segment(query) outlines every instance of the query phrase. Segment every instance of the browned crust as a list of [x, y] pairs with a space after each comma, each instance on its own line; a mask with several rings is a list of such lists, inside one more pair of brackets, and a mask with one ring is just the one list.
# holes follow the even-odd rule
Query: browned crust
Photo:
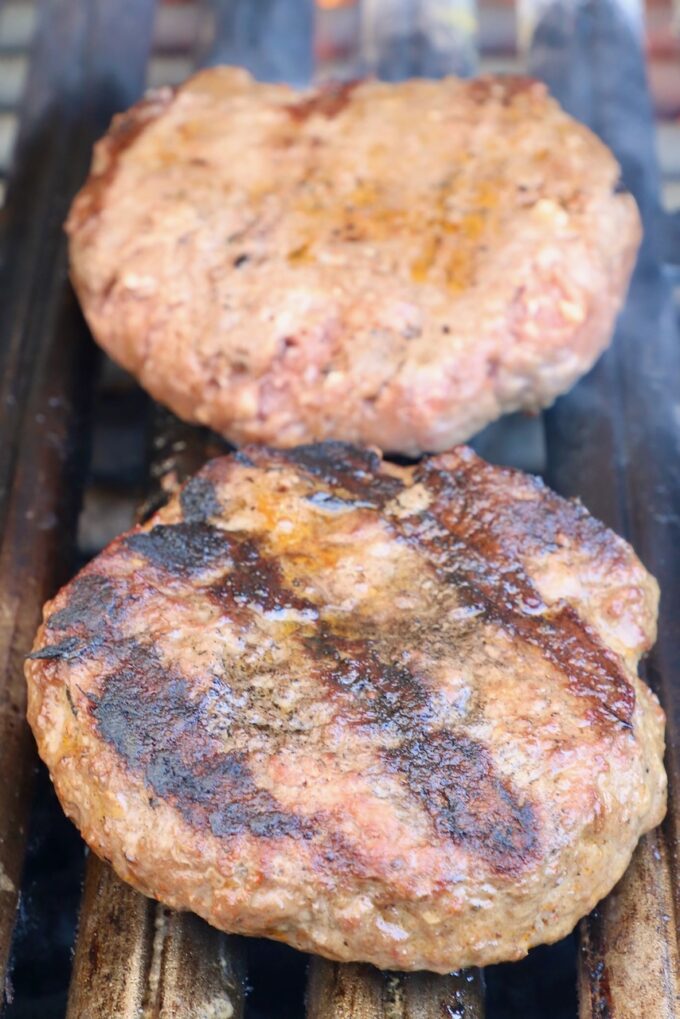
[[286, 107], [292, 119], [298, 123], [314, 115], [320, 115], [330, 119], [335, 117], [346, 108], [352, 93], [359, 83], [357, 80], [344, 83], [330, 83], [322, 87], [313, 95], [290, 104]]
[[177, 92], [177, 88], [165, 87], [151, 92], [126, 111], [115, 115], [107, 132], [95, 146], [90, 172], [86, 181], [74, 200], [65, 224], [66, 232], [71, 235], [82, 229], [91, 218], [96, 218], [104, 203], [106, 192], [116, 175], [122, 156], [135, 142], [149, 125], [153, 123], [169, 106]]
[[[361, 81], [296, 96], [291, 89], [258, 85], [221, 68], [189, 81], [174, 95], [168, 91], [139, 105], [98, 146], [92, 176], [76, 200], [68, 220], [73, 278], [95, 338], [157, 398], [185, 419], [209, 425], [237, 444], [258, 441], [287, 446], [310, 440], [341, 438], [410, 454], [443, 449], [470, 436], [503, 412], [545, 407], [590, 368], [610, 340], [615, 318], [626, 291], [642, 231], [633, 197], [614, 193], [617, 171], [610, 153], [589, 132], [562, 114], [539, 83], [525, 77], [485, 77], [464, 85], [462, 103], [500, 110], [502, 129], [514, 132], [516, 124], [560, 123], [550, 151], [532, 151], [526, 166], [529, 178], [545, 170], [548, 180], [561, 182], [554, 192], [547, 186], [545, 237], [527, 243], [519, 259], [484, 276], [489, 254], [511, 242], [505, 225], [496, 237], [484, 187], [484, 146], [481, 153], [479, 202], [461, 206], [463, 223], [442, 224], [425, 208], [415, 227], [404, 208], [374, 205], [369, 197], [375, 181], [359, 179], [357, 204], [324, 194], [315, 207], [314, 161], [328, 132], [370, 104]], [[252, 225], [211, 236], [216, 213], [182, 217], [176, 238], [172, 232], [174, 191], [161, 192], [166, 161], [176, 167], [180, 204], [198, 182], [197, 208], [211, 209], [210, 186], [224, 164], [207, 162], [204, 178], [191, 163], [192, 117], [212, 101], [226, 122], [232, 88], [239, 102], [247, 100], [276, 122], [267, 132], [247, 134], [243, 145], [270, 151], [272, 167], [295, 150], [300, 172], [280, 219], [259, 221], [280, 181], [237, 182], [236, 189], [252, 212]], [[143, 151], [161, 186], [158, 196], [140, 197], [140, 209], [157, 208], [146, 261], [138, 249], [130, 259], [106, 251], [107, 234], [120, 249], [126, 217], [136, 221], [126, 194], [115, 188], [135, 159], [129, 154], [151, 123], [162, 148], [165, 121], [172, 145], [157, 162], [153, 145]], [[388, 236], [404, 238], [392, 294], [363, 250], [378, 249]], [[568, 142], [592, 147], [593, 194], [581, 164], [577, 173], [564, 168], [555, 152], [571, 150]], [[523, 220], [527, 206], [541, 206], [541, 194], [507, 193], [490, 183], [503, 196], [500, 206]], [[465, 294], [474, 294], [478, 331], [469, 328], [470, 309], [458, 314]], [[174, 284], [174, 272], [195, 281], [195, 301]], [[288, 286], [256, 288], [267, 267]], [[316, 311], [303, 316], [294, 310], [302, 295]], [[571, 233], [564, 237], [551, 220], [569, 218]], [[232, 182], [227, 173], [214, 188], [228, 196]], [[206, 250], [223, 252], [223, 264], [207, 263]], [[290, 238], [276, 223], [299, 220]], [[293, 321], [289, 333], [277, 333], [279, 319]], [[361, 296], [375, 291], [382, 296], [373, 306]], [[474, 150], [461, 155], [462, 164], [479, 158]], [[181, 172], [184, 158], [190, 172], [183, 189]], [[137, 223], [130, 236], [144, 234], [146, 227]], [[449, 252], [452, 230], [461, 242]], [[377, 366], [365, 355], [375, 345]], [[422, 371], [430, 363], [441, 367], [440, 373]], [[355, 283], [349, 269], [362, 265]], [[334, 277], [323, 267], [339, 263]], [[611, 173], [611, 192], [601, 183]], [[478, 269], [484, 278], [476, 292]]]
[[[281, 451], [253, 447], [211, 463], [148, 523], [119, 538], [48, 605], [27, 669], [32, 725], [63, 802], [92, 846], [136, 886], [176, 906], [191, 907], [225, 929], [272, 935], [333, 957], [366, 959], [388, 967], [437, 969], [523, 954], [529, 944], [559, 936], [616, 879], [639, 834], [658, 820], [663, 804], [661, 712], [630, 666], [655, 637], [656, 587], [628, 546], [585, 512], [517, 472], [489, 466], [464, 447], [410, 469], [384, 465], [377, 453], [336, 443]], [[544, 676], [545, 696], [556, 701], [536, 723], [553, 731], [561, 753], [585, 763], [586, 803], [600, 782], [617, 790], [596, 800], [592, 819], [556, 787], [548, 760], [528, 786], [510, 719], [522, 718], [524, 689], [535, 670]], [[370, 559], [375, 525], [401, 563], [419, 564], [403, 589], [393, 580], [348, 614], [338, 613], [323, 584], [341, 575], [357, 546]], [[461, 715], [448, 715], [437, 678], [442, 667], [475, 675]], [[488, 943], [460, 949], [463, 927], [479, 927], [474, 902], [492, 886], [499, 898], [488, 919]], [[490, 699], [477, 700], [493, 657], [476, 658], [475, 644], [497, 646], [507, 660]], [[548, 927], [527, 928], [528, 900], [540, 916], [552, 899], [555, 868], [564, 871], [565, 894]], [[342, 919], [352, 903], [368, 898], [388, 925], [383, 934]], [[546, 574], [571, 568], [580, 588], [569, 604], [544, 593]], [[353, 827], [366, 798], [385, 828], [387, 843]], [[291, 800], [285, 761], [290, 752], [311, 777]], [[230, 635], [241, 642], [242, 651], [200, 649], [216, 618], [221, 641]], [[425, 586], [414, 616], [399, 614], [398, 602], [413, 584]], [[395, 870], [389, 824], [405, 842], [421, 831]], [[369, 750], [370, 785], [353, 772], [352, 754]], [[265, 686], [272, 636], [274, 649], [288, 648]], [[461, 889], [447, 877], [466, 861], [473, 867]], [[396, 924], [408, 932], [407, 941], [393, 945], [388, 931]], [[352, 778], [338, 802], [322, 793]], [[628, 646], [613, 638], [617, 624], [629, 634]], [[493, 723], [496, 697], [509, 713]], [[311, 589], [304, 579], [310, 569], [322, 586]], [[320, 529], [307, 537], [305, 519]]]

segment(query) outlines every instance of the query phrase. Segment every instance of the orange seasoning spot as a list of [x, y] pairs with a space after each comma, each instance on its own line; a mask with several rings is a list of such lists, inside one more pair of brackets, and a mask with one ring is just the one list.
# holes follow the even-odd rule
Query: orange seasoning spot
[[288, 262], [292, 265], [299, 265], [309, 263], [312, 259], [309, 243], [305, 243], [289, 252], [287, 256]]
[[412, 262], [411, 267], [411, 276], [413, 281], [417, 283], [422, 283], [426, 281], [431, 270], [434, 264], [441, 241], [440, 236], [433, 233], [428, 237], [419, 257]]

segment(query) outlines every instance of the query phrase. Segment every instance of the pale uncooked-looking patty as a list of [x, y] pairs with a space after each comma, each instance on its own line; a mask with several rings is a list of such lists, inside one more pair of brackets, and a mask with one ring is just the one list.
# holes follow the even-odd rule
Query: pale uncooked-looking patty
[[198, 74], [175, 92], [162, 89], [119, 118], [96, 148], [91, 177], [75, 201], [68, 222], [73, 280], [96, 340], [157, 398], [187, 420], [207, 424], [234, 442], [259, 441], [285, 446], [328, 438], [363, 442], [410, 454], [448, 449], [506, 411], [545, 407], [585, 372], [608, 343], [624, 296], [641, 231], [633, 197], [616, 192], [619, 169], [611, 153], [589, 130], [566, 115], [539, 84], [523, 78], [364, 83], [324, 92], [296, 93], [287, 86], [256, 83], [243, 70], [216, 68]]
[[366, 960], [386, 968], [447, 970], [521, 957], [532, 945], [564, 936], [620, 878], [640, 835], [661, 821], [665, 807], [662, 710], [636, 672], [637, 660], [654, 640], [658, 588], [628, 545], [574, 504], [518, 472], [489, 466], [464, 447], [409, 469], [382, 464], [376, 453], [330, 444], [280, 452], [257, 448], [210, 462], [153, 520], [116, 540], [48, 604], [28, 669], [30, 721], [61, 801], [92, 848], [137, 888], [175, 907], [192, 909], [225, 930], [272, 937], [337, 960]]

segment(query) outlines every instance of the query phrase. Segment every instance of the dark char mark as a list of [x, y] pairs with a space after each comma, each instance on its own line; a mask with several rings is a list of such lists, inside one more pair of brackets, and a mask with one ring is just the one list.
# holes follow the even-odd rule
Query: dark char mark
[[321, 88], [318, 93], [308, 98], [286, 106], [285, 108], [293, 120], [297, 122], [303, 122], [313, 115], [318, 114], [330, 119], [338, 115], [347, 105], [352, 92], [358, 85], [359, 81], [351, 81], [343, 83], [331, 83]]
[[[635, 705], [635, 693], [617, 656], [569, 605], [548, 608], [519, 562], [521, 525], [513, 535], [510, 521], [501, 521], [494, 534], [493, 521], [494, 509], [480, 487], [477, 492], [467, 469], [461, 469], [460, 476], [439, 470], [426, 463], [422, 465], [417, 476], [437, 497], [429, 512], [399, 523], [403, 534], [427, 551], [438, 575], [455, 586], [458, 595], [478, 611], [482, 619], [501, 625], [504, 630], [537, 649], [542, 656], [565, 675], [574, 694], [588, 697], [592, 703], [592, 718], [607, 727], [614, 723], [630, 729]], [[460, 504], [463, 494], [463, 510], [455, 518], [449, 508]], [[532, 537], [528, 530], [524, 536], [530, 552]]]
[[532, 804], [522, 804], [509, 784], [497, 776], [490, 753], [482, 744], [463, 735], [445, 731], [416, 734], [385, 754], [388, 766], [402, 776], [410, 790], [429, 815], [437, 833], [461, 846], [500, 872], [510, 874], [517, 873], [535, 857], [538, 851], [537, 820]]
[[191, 522], [171, 525], [156, 525], [149, 531], [134, 534], [125, 539], [125, 544], [132, 550], [141, 554], [153, 564], [176, 574], [190, 573], [204, 569], [213, 565], [221, 559], [229, 558], [231, 549], [230, 536], [220, 529], [205, 523]]
[[381, 458], [375, 451], [358, 447], [345, 442], [327, 442], [299, 446], [289, 450], [273, 452], [276, 458], [293, 464], [332, 488], [341, 489], [362, 500], [369, 506], [380, 507], [398, 495], [403, 488], [403, 483], [397, 478], [381, 473]]
[[85, 639], [97, 637], [108, 623], [115, 608], [117, 600], [114, 585], [104, 576], [97, 574], [85, 574], [75, 578], [67, 590], [68, 601], [65, 607], [54, 612], [47, 620], [47, 628], [52, 631], [74, 630]]
[[189, 480], [182, 489], [180, 495], [180, 503], [185, 523], [204, 523], [212, 517], [220, 515], [222, 511], [222, 506], [217, 496], [214, 484], [207, 478], [199, 475]]
[[76, 636], [66, 638], [62, 641], [56, 644], [49, 644], [34, 652], [27, 656], [29, 660], [69, 660], [77, 657], [84, 649], [83, 641]]
[[329, 686], [333, 697], [340, 701], [342, 713], [348, 725], [367, 725], [376, 734], [388, 737], [381, 753], [388, 770], [401, 776], [409, 792], [430, 817], [436, 834], [475, 854], [499, 873], [516, 874], [538, 854], [538, 822], [531, 804], [521, 805], [511, 786], [497, 776], [490, 752], [480, 743], [461, 734], [430, 728], [436, 717], [428, 689], [406, 666], [382, 661], [372, 641], [338, 636], [326, 628], [303, 642], [315, 661], [321, 679]]
[[333, 697], [341, 703], [343, 715], [352, 723], [375, 727], [387, 733], [409, 734], [425, 723], [432, 713], [429, 692], [419, 679], [404, 664], [384, 662], [371, 640], [344, 637], [333, 633], [329, 627], [320, 627], [316, 633], [304, 639], [305, 648], [314, 661], [318, 674], [330, 689]]
[[126, 661], [106, 677], [101, 695], [92, 699], [92, 713], [102, 738], [114, 747], [128, 767], [141, 774], [156, 795], [174, 803], [187, 822], [218, 837], [232, 837], [244, 832], [263, 838], [313, 837], [308, 821], [283, 810], [272, 795], [254, 784], [244, 753], [224, 752], [209, 730], [209, 706], [217, 696], [229, 696], [227, 687], [197, 699], [192, 694], [184, 678], [167, 671], [152, 648], [137, 643], [128, 645]]
[[[430, 815], [436, 833], [471, 849], [500, 871], [514, 874], [535, 851], [537, 826], [531, 807], [519, 804], [512, 789], [495, 774], [490, 753], [480, 744], [451, 732], [430, 731], [437, 718], [427, 688], [403, 661], [382, 661], [379, 642], [336, 633], [327, 625], [305, 640], [306, 650], [349, 724], [371, 727], [373, 737], [385, 733], [383, 757], [389, 769], [402, 776], [405, 786]], [[312, 838], [315, 822], [285, 811], [273, 796], [255, 785], [244, 753], [225, 753], [219, 740], [211, 734], [212, 704], [231, 695], [227, 683], [215, 677], [212, 689], [197, 698], [182, 676], [163, 666], [153, 649], [134, 642], [117, 643], [118, 660], [110, 660], [100, 697], [92, 699], [92, 713], [102, 738], [112, 745], [131, 769], [142, 775], [156, 795], [171, 801], [191, 825], [226, 839], [244, 831], [259, 837]], [[255, 541], [229, 534], [198, 520], [132, 535], [125, 541], [156, 564], [180, 574], [214, 563], [220, 557], [227, 559], [231, 571], [210, 590], [212, 596], [242, 607], [256, 605], [266, 611], [287, 607], [314, 608], [285, 587], [279, 563], [264, 556]], [[289, 458], [331, 486], [374, 499], [375, 480], [388, 482], [390, 499], [402, 486], [395, 478], [376, 479], [381, 459], [374, 453], [340, 443], [305, 447], [275, 457]], [[76, 606], [86, 617], [93, 608], [87, 597], [99, 605], [91, 618], [102, 624], [107, 618], [101, 607], [115, 605], [114, 589], [104, 577], [90, 577], [74, 584], [75, 595], [65, 613]], [[201, 507], [210, 496], [205, 489], [196, 495]], [[428, 521], [428, 533], [442, 531], [435, 521]], [[446, 545], [444, 560], [449, 563], [451, 547]], [[189, 512], [202, 512], [194, 503]]]
[[311, 602], [294, 594], [284, 583], [283, 576], [279, 562], [275, 559], [263, 555], [258, 542], [253, 537], [233, 543], [231, 551], [232, 569], [217, 583], [210, 590], [221, 604], [233, 604], [239, 607], [251, 606], [267, 612], [286, 609], [307, 610], [316, 611]]
[[225, 531], [206, 523], [191, 522], [172, 525], [157, 525], [150, 531], [135, 534], [126, 539], [126, 544], [169, 573], [181, 577], [221, 563], [230, 569], [208, 589], [211, 595], [221, 606], [242, 609], [252, 608], [267, 612], [288, 609], [316, 611], [312, 603], [298, 596], [285, 585], [280, 564], [276, 559], [264, 555], [256, 538]]

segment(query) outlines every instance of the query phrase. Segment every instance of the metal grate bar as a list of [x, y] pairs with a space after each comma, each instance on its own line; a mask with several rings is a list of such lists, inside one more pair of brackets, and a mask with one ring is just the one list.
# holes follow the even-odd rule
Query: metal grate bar
[[65, 244], [61, 226], [71, 197], [89, 159], [92, 141], [102, 131], [113, 109], [125, 107], [138, 91], [135, 68], [150, 4], [126, 2], [118, 5], [56, 1], [42, 6], [21, 114], [16, 163], [9, 190], [9, 203], [0, 240], [0, 428], [4, 437], [0, 452], [1, 523], [5, 526], [0, 566], [3, 609], [0, 630], [2, 669], [0, 680], [0, 765], [14, 778], [0, 793], [0, 978], [3, 987], [16, 906], [31, 789], [34, 752], [24, 719], [26, 699], [21, 667], [38, 623], [41, 605], [63, 579], [71, 549], [69, 539], [75, 517], [74, 428], [81, 407], [89, 401], [89, 347], [67, 283]]
[[152, 87], [180, 85], [195, 70], [201, 53], [213, 35], [214, 28], [209, 5], [203, 0], [184, 0], [180, 3], [168, 5], [161, 4], [156, 12], [152, 50], [147, 68], [147, 86]]
[[256, 78], [267, 81], [284, 81], [300, 86], [308, 84], [313, 72], [312, 36], [313, 28], [313, 5], [305, 0], [261, 0], [257, 3], [247, 0], [231, 0], [231, 2], [215, 4], [215, 39], [205, 58], [205, 64], [230, 63], [246, 67]]
[[88, 861], [82, 907], [81, 924], [74, 964], [66, 1019], [171, 1019], [191, 1016], [202, 1019], [242, 1019], [244, 1001], [243, 964], [236, 940], [220, 934], [191, 914], [178, 914], [138, 893], [117, 878], [108, 866], [91, 854]]
[[64, 578], [75, 511], [77, 447], [75, 426], [90, 392], [85, 377], [89, 361], [82, 322], [66, 284], [65, 252], [61, 221], [95, 133], [101, 129], [103, 98], [95, 105], [87, 74], [89, 33], [94, 6], [57, 1], [43, 6], [23, 106], [15, 170], [10, 185], [11, 203], [4, 218], [0, 240], [0, 427], [4, 439], [0, 449], [0, 523], [4, 529], [0, 558], [0, 587], [3, 597], [0, 625], [0, 766], [13, 779], [0, 790], [0, 977], [3, 987], [23, 857], [34, 753], [25, 722], [25, 691], [21, 668], [38, 622], [41, 604]]
[[154, 934], [155, 904], [118, 880], [107, 865], [91, 854], [88, 860], [81, 910], [80, 927], [73, 967], [67, 1014], [71, 1017], [135, 1016], [142, 1013], [150, 986]]
[[679, 964], [672, 891], [667, 857], [668, 847], [661, 833], [653, 831], [642, 840], [625, 875], [605, 902], [582, 924], [579, 975], [580, 1012], [582, 1019], [600, 1019], [604, 1016], [620, 1019], [637, 1019], [641, 1016], [662, 1019], [669, 1019], [679, 1014], [680, 999]]
[[482, 978], [479, 972], [471, 970], [444, 976], [423, 972], [409, 974], [387, 973], [366, 965], [353, 964], [339, 965], [320, 958], [311, 958], [307, 997], [307, 1019], [443, 1019], [484, 1019]]
[[439, 77], [450, 74], [470, 75], [477, 65], [477, 0], [395, 0], [366, 0], [362, 5], [361, 48], [361, 64], [365, 72], [389, 80], [397, 80], [411, 76]]
[[677, 852], [680, 817], [680, 773], [678, 757], [680, 734], [680, 665], [672, 650], [680, 638], [677, 610], [680, 593], [680, 422], [672, 416], [680, 370], [680, 349], [670, 287], [659, 264], [655, 241], [659, 212], [658, 174], [654, 153], [652, 121], [642, 53], [630, 20], [618, 4], [604, 0], [586, 5], [576, 15], [555, 4], [547, 8], [535, 34], [531, 65], [572, 112], [592, 126], [616, 153], [622, 165], [624, 182], [636, 196], [644, 218], [646, 236], [628, 301], [613, 346], [591, 375], [559, 402], [546, 420], [551, 482], [561, 493], [581, 496], [590, 510], [631, 539], [645, 562], [661, 583], [660, 637], [645, 673], [660, 694], [668, 715], [670, 749], [667, 756], [671, 795], [667, 824], [641, 842], [630, 870], [612, 893], [582, 925], [579, 981], [581, 1019], [665, 1019], [680, 1015], [680, 977], [677, 935]]
[[158, 8], [155, 21], [153, 40], [153, 52], [166, 55], [176, 53], [186, 57], [191, 49], [194, 41], [199, 35], [205, 5], [194, 0], [184, 0], [184, 2], [168, 5], [161, 4]]
[[44, 318], [41, 326], [42, 342], [33, 366], [32, 381], [24, 406], [24, 426], [16, 456], [18, 462], [5, 503], [5, 523], [0, 559], [0, 588], [3, 602], [0, 617], [0, 770], [12, 780], [0, 783], [0, 986], [5, 986], [5, 975], [25, 848], [27, 817], [31, 801], [34, 748], [25, 720], [26, 693], [23, 677], [23, 658], [29, 652], [43, 603], [64, 578], [64, 567], [70, 558], [72, 536], [77, 510], [77, 482], [75, 466], [78, 461], [77, 435], [82, 434], [81, 410], [87, 399], [87, 383], [82, 376], [87, 360], [83, 350], [83, 331], [75, 326], [75, 309], [63, 291], [61, 274], [57, 269], [44, 296]]

